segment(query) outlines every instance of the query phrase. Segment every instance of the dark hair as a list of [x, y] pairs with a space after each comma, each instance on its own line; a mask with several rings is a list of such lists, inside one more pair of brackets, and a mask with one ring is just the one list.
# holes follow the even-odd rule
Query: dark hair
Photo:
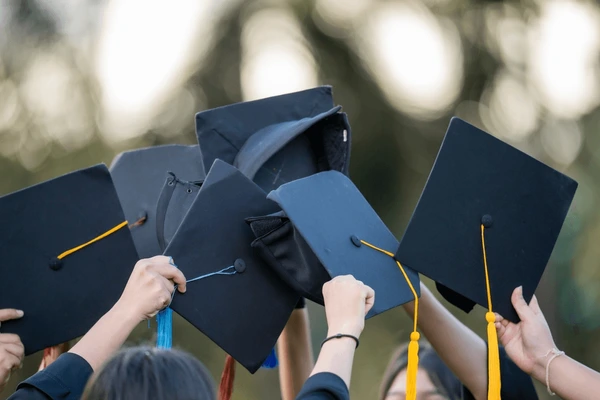
[[[451, 400], [459, 400], [462, 396], [462, 384], [444, 363], [433, 349], [428, 343], [423, 342], [419, 344], [419, 369], [425, 370], [435, 387], [445, 396]], [[384, 400], [394, 381], [400, 372], [407, 368], [408, 360], [408, 343], [398, 348], [392, 357], [384, 374], [384, 377], [381, 385], [379, 399]]]
[[119, 352], [114, 356], [91, 378], [82, 397], [85, 400], [167, 399], [180, 400], [215, 400], [216, 396], [212, 377], [204, 366], [196, 359], [187, 353], [176, 350], [164, 350], [148, 347], [133, 347]]

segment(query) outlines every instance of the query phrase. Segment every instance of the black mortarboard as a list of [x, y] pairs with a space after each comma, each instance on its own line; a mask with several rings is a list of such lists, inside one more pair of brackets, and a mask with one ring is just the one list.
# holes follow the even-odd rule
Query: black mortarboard
[[436, 281], [441, 294], [450, 302], [468, 312], [477, 303], [488, 308], [482, 239], [484, 235], [493, 310], [509, 320], [517, 322], [518, 317], [511, 303], [511, 294], [515, 288], [522, 285], [525, 299], [529, 302], [536, 289], [551, 254], [577, 188], [577, 183], [568, 177], [481, 130], [457, 118], [453, 117], [426, 185], [397, 251], [396, 256], [399, 261]]
[[181, 222], [198, 191], [205, 176], [201, 155], [198, 146], [174, 145], [165, 145], [128, 151], [120, 154], [115, 158], [111, 166], [111, 172], [125, 215], [131, 223], [131, 232], [140, 258], [146, 258], [161, 254]]
[[18, 334], [25, 347], [25, 353], [30, 354], [47, 347], [63, 343], [82, 335], [117, 301], [137, 260], [137, 253], [108, 170], [104, 164], [77, 171], [5, 196], [0, 198], [0, 255], [1, 259], [0, 308], [14, 308], [23, 310], [25, 314], [22, 319], [2, 322], [1, 332]]
[[278, 210], [277, 205], [266, 198], [263, 191], [234, 167], [220, 160], [216, 160], [210, 170], [203, 185], [187, 214], [165, 252], [185, 274], [189, 283], [185, 294], [176, 294], [170, 307], [200, 330], [252, 373], [258, 369], [273, 348], [299, 298], [258, 256], [250, 245], [254, 238], [251, 230], [244, 220], [246, 216], [268, 214]]
[[346, 114], [339, 112], [341, 107], [334, 107], [331, 87], [323, 86], [299, 92], [252, 101], [234, 104], [201, 112], [196, 115], [196, 132], [205, 168], [207, 168], [218, 158], [234, 166], [268, 192], [282, 184], [326, 170], [336, 170], [347, 174], [349, 166], [351, 134]]
[[[388, 252], [396, 249], [399, 243], [348, 177], [336, 171], [327, 171], [283, 185], [269, 194], [268, 198], [278, 203], [331, 276], [350, 274], [375, 290], [377, 297], [376, 302], [368, 316], [372, 316], [415, 299], [403, 273], [393, 258], [393, 254], [387, 255], [366, 245], [370, 244]], [[418, 273], [405, 269], [418, 296], [420, 292]], [[312, 271], [305, 273], [301, 271], [296, 275], [301, 279], [312, 276]], [[312, 282], [299, 281], [300, 286], [308, 285], [314, 287]], [[306, 268], [304, 264], [297, 264], [295, 268]]]
[[302, 296], [319, 304], [323, 305], [324, 301], [322, 293], [322, 286], [332, 278], [294, 225], [283, 211], [264, 216], [250, 217], [246, 219], [256, 238], [251, 245], [271, 268], [278, 275], [293, 289]]

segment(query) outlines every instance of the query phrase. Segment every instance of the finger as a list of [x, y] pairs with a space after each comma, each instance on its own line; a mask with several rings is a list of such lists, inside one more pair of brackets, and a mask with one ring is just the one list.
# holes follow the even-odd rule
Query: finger
[[160, 255], [156, 256], [155, 256], [148, 259], [146, 260], [153, 264], [157, 264], [164, 263], [168, 264], [171, 262], [172, 258], [168, 256]]
[[497, 322], [496, 321], [495, 326], [497, 333], [499, 339], [502, 340], [503, 336], [504, 335], [506, 331], [506, 327], [504, 327], [501, 323]]
[[375, 294], [374, 290], [370, 287], [366, 285], [364, 285], [365, 295], [366, 302], [374, 303], [375, 295]]
[[16, 368], [20, 367], [21, 361], [20, 359], [7, 351], [7, 350], [3, 349], [2, 353], [0, 356], [1, 361], [2, 359], [2, 363], [0, 367], [4, 367], [5, 369], [10, 371]]
[[23, 345], [21, 345], [13, 343], [6, 343], [1, 345], [8, 353], [18, 358], [19, 360], [19, 365], [23, 359], [24, 355], [24, 349]]
[[3, 333], [4, 334], [0, 334], [0, 343], [9, 343], [20, 344], [21, 342], [20, 338], [19, 336], [15, 334]]
[[22, 310], [12, 309], [0, 309], [0, 322], [22, 318], [24, 316], [24, 312]]
[[169, 294], [171, 297], [175, 289], [174, 283], [170, 280], [163, 279], [162, 278], [161, 283], [163, 287]]
[[495, 318], [496, 323], [500, 322], [504, 319], [500, 314], [496, 313], [495, 312], [495, 316], [496, 320]]
[[178, 286], [178, 291], [185, 294], [186, 288], [186, 279], [183, 273], [177, 268], [167, 263], [155, 264], [155, 271], [161, 275], [165, 278], [174, 281]]
[[534, 313], [537, 314], [542, 314], [542, 312], [539, 306], [539, 304], [536, 296], [534, 294], [530, 303], [529, 306]]
[[521, 320], [526, 320], [531, 319], [534, 315], [534, 313], [523, 298], [522, 286], [520, 286], [514, 290], [511, 299], [513, 305], [518, 315]]

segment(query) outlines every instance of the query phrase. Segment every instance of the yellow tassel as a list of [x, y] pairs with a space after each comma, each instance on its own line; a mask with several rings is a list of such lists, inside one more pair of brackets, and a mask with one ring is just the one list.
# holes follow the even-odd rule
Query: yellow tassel
[[485, 229], [484, 225], [481, 225], [481, 235], [482, 247], [485, 275], [487, 299], [488, 299], [488, 312], [486, 313], [488, 344], [488, 400], [501, 400], [501, 380], [499, 354], [499, 348], [496, 328], [495, 327], [495, 315], [492, 309], [492, 305], [491, 290], [487, 260], [487, 256], [485, 244]]
[[488, 344], [488, 400], [500, 400], [501, 398], [500, 392], [501, 392], [500, 363], [499, 358], [499, 348], [496, 328], [495, 325], [495, 314], [492, 312], [486, 312]]
[[418, 322], [419, 299], [415, 289], [406, 272], [400, 262], [394, 258], [394, 254], [390, 252], [375, 246], [361, 239], [361, 243], [373, 249], [383, 253], [393, 258], [403, 275], [415, 299], [414, 312], [413, 331], [410, 336], [410, 342], [408, 348], [408, 356], [406, 388], [406, 400], [416, 400], [416, 388], [418, 367], [419, 359], [418, 355], [419, 351], [419, 343], [420, 335], [417, 330]]
[[406, 400], [416, 400], [417, 391], [416, 390], [417, 375], [419, 358], [418, 354], [419, 352], [419, 345], [418, 341], [421, 335], [417, 332], [412, 332], [410, 338], [410, 342], [408, 348], [408, 357], [406, 389]]

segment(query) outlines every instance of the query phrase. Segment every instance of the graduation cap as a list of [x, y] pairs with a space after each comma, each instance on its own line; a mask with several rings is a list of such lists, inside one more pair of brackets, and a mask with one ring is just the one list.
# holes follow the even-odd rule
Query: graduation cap
[[[511, 294], [516, 287], [522, 286], [526, 302], [531, 300], [551, 254], [577, 188], [577, 183], [568, 177], [494, 137], [457, 118], [452, 118], [431, 173], [396, 253], [396, 258], [404, 264], [434, 280], [441, 294], [451, 303], [468, 312], [476, 303], [488, 308], [488, 335], [490, 352], [498, 352], [493, 310], [514, 323], [519, 319], [511, 303]], [[494, 385], [491, 372], [497, 367], [490, 365], [490, 385]], [[498, 386], [489, 390], [499, 393], [499, 377]], [[489, 354], [491, 363], [498, 355]]]
[[245, 220], [250, 226], [256, 238], [251, 245], [276, 274], [301, 296], [319, 304], [324, 305], [322, 290], [323, 285], [331, 279], [329, 272], [325, 269], [309, 245], [283, 210], [269, 215], [263, 216], [250, 217]]
[[[366, 317], [370, 317], [415, 299], [404, 274], [390, 255], [368, 246], [365, 242], [381, 249], [394, 251], [399, 245], [396, 239], [348, 177], [336, 171], [327, 171], [285, 184], [270, 193], [267, 197], [280, 205], [299, 233], [332, 277], [349, 274], [373, 288], [377, 294], [377, 302]], [[295, 282], [302, 287], [310, 287], [315, 286], [309, 280], [313, 271], [296, 271], [298, 278]], [[418, 274], [409, 269], [404, 269], [418, 296], [420, 291]], [[307, 267], [298, 261], [295, 268], [300, 269]], [[272, 252], [278, 253], [275, 247]]]
[[19, 334], [27, 355], [48, 347], [69, 341], [86, 333], [99, 318], [111, 308], [120, 296], [134, 266], [138, 259], [136, 250], [107, 167], [102, 164], [62, 176], [13, 193], [0, 198], [0, 220], [3, 224], [0, 234], [1, 279], [0, 284], [0, 308], [16, 308], [25, 312], [23, 319], [2, 322], [1, 332]]
[[327, 171], [288, 183], [269, 193], [268, 198], [278, 203], [290, 220], [269, 235], [268, 243], [262, 242], [273, 256], [283, 258], [281, 274], [287, 275], [290, 286], [303, 288], [303, 292], [320, 291], [323, 281], [316, 284], [310, 280], [321, 275], [318, 271], [311, 271], [312, 264], [304, 262], [304, 258], [286, 259], [292, 253], [288, 249], [288, 242], [276, 240], [278, 235], [289, 235], [291, 222], [297, 230], [294, 234], [301, 237], [310, 248], [331, 276], [350, 274], [374, 289], [377, 295], [377, 301], [367, 316], [368, 318], [410, 301], [415, 301], [415, 315], [409, 350], [407, 372], [408, 390], [415, 390], [418, 359], [418, 341], [420, 336], [417, 331], [418, 305], [420, 287], [418, 274], [398, 262], [391, 251], [399, 247], [396, 239], [348, 177], [338, 171]]
[[111, 172], [125, 215], [131, 223], [130, 227], [138, 253], [141, 258], [148, 258], [162, 253], [175, 232], [200, 188], [205, 175], [202, 159], [198, 146], [174, 145], [164, 145], [128, 151], [120, 154], [112, 161]]
[[215, 160], [198, 194], [164, 254], [171, 257], [188, 279], [186, 294], [175, 294], [170, 307], [206, 335], [252, 373], [259, 369], [273, 348], [299, 298], [262, 260], [250, 245], [254, 235], [243, 219], [249, 215], [269, 214], [278, 210], [277, 204], [265, 198], [265, 193], [249, 179], [234, 167], [220, 160]]
[[348, 174], [351, 141], [349, 125], [346, 114], [339, 112], [341, 107], [334, 107], [331, 87], [323, 86], [303, 91], [247, 102], [234, 104], [201, 112], [196, 115], [196, 133], [206, 170], [218, 158], [234, 166], [251, 179], [267, 192], [278, 187], [282, 184], [326, 170], [335, 170]]

